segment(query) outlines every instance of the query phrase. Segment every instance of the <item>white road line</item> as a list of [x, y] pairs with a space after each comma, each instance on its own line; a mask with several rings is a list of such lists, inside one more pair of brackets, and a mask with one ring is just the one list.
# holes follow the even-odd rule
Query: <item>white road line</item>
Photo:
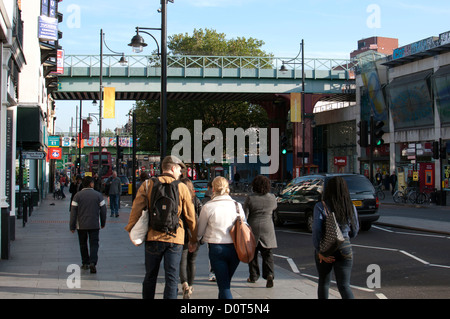
[[291, 258], [287, 258], [287, 260], [291, 268], [294, 273], [300, 273], [300, 272], [293, 260]]
[[375, 295], [380, 299], [388, 299], [384, 294], [380, 293], [376, 293]]
[[402, 250], [399, 250], [399, 252], [416, 260], [426, 265], [430, 265], [430, 263], [411, 254]]

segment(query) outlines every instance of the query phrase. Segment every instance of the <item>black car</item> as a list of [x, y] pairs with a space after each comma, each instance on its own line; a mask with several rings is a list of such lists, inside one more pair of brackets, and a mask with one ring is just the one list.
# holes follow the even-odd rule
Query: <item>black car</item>
[[357, 174], [318, 174], [294, 178], [281, 192], [277, 198], [278, 206], [273, 216], [275, 225], [281, 225], [286, 221], [291, 221], [305, 223], [308, 231], [312, 232], [313, 216], [314, 205], [321, 200], [323, 189], [329, 179], [335, 176], [341, 176], [346, 180], [353, 203], [357, 209], [361, 230], [369, 230], [373, 222], [379, 219], [378, 209], [379, 203], [374, 187], [365, 176]]

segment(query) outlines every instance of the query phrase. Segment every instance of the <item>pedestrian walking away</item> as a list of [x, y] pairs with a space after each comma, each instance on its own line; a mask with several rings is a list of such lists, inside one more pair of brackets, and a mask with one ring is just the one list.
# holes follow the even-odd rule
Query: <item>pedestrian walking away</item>
[[277, 207], [276, 197], [270, 192], [271, 186], [270, 180], [266, 177], [258, 174], [252, 182], [253, 193], [247, 197], [243, 208], [249, 225], [251, 226], [257, 245], [254, 258], [249, 264], [249, 273], [248, 282], [253, 283], [257, 281], [260, 275], [260, 271], [258, 261], [258, 252], [260, 252], [262, 257], [262, 277], [267, 280], [266, 285], [267, 289], [273, 287], [274, 273], [274, 265], [272, 249], [277, 248], [277, 244], [273, 220], [273, 212]]
[[80, 250], [82, 262], [82, 269], [88, 269], [89, 267], [91, 273], [97, 273], [96, 267], [98, 260], [99, 238], [99, 229], [105, 227], [106, 219], [106, 205], [101, 193], [93, 189], [94, 185], [93, 177], [87, 176], [83, 178], [83, 189], [75, 194], [71, 205], [70, 222], [70, 230], [73, 234], [77, 230], [78, 234]]
[[[183, 295], [183, 299], [190, 299], [193, 292], [193, 285], [195, 277], [196, 269], [196, 260], [198, 252], [198, 245], [196, 251], [190, 252], [188, 248], [189, 238], [188, 231], [185, 234], [185, 239], [180, 265], [180, 280], [182, 287]], [[188, 186], [189, 191], [190, 191], [194, 206], [197, 220], [199, 216], [202, 206], [201, 202], [195, 194], [193, 182], [188, 178], [182, 178], [181, 181]]]
[[112, 175], [108, 182], [109, 186], [109, 192], [110, 208], [111, 212], [110, 217], [119, 217], [119, 203], [121, 192], [121, 179], [117, 176], [117, 172], [113, 171]]
[[[188, 187], [184, 184], [176, 182], [181, 175], [181, 170], [186, 168], [183, 162], [175, 156], [166, 156], [161, 164], [162, 172], [161, 176], [157, 177], [159, 183], [169, 184], [173, 183], [177, 183], [178, 197], [176, 217], [177, 225], [176, 229], [174, 233], [159, 231], [150, 226], [145, 243], [145, 267], [146, 271], [143, 286], [142, 294], [144, 299], [154, 299], [159, 269], [162, 259], [164, 259], [165, 283], [163, 299], [177, 299], [180, 262], [185, 238], [185, 234], [186, 228], [189, 229], [189, 249], [192, 253], [197, 247], [197, 234], [195, 209], [193, 203]], [[149, 208], [150, 224], [152, 226], [152, 218], [156, 211], [152, 204], [157, 194], [153, 191], [156, 181], [152, 179], [148, 181], [148, 188], [144, 187], [140, 187], [134, 200], [128, 223], [125, 228], [129, 233], [141, 216], [144, 209]]]
[[326, 184], [322, 198], [328, 208], [329, 212], [334, 212], [338, 224], [344, 238], [344, 241], [332, 255], [326, 256], [320, 253], [320, 244], [325, 216], [324, 207], [321, 201], [315, 205], [314, 212], [314, 219], [312, 237], [315, 250], [315, 261], [317, 270], [319, 275], [318, 290], [318, 299], [328, 299], [328, 294], [331, 276], [331, 271], [334, 270], [338, 289], [343, 299], [353, 299], [354, 297], [350, 287], [350, 280], [353, 262], [352, 247], [351, 249], [350, 238], [354, 238], [357, 234], [359, 230], [359, 225], [357, 211], [351, 200], [347, 185], [345, 181], [342, 177], [337, 176], [330, 179]]
[[71, 212], [71, 208], [73, 199], [76, 193], [82, 189], [83, 188], [82, 183], [82, 179], [81, 175], [77, 175], [77, 176], [73, 178], [73, 180], [70, 185], [69, 192], [72, 194], [71, 197], [69, 208], [69, 212]]
[[[212, 181], [213, 198], [204, 205], [199, 216], [198, 229], [198, 235], [202, 242], [208, 243], [209, 253], [209, 257], [212, 269], [214, 270], [219, 291], [218, 295], [219, 299], [232, 299], [231, 289], [230, 288], [233, 275], [240, 262], [234, 246], [230, 231], [237, 217], [235, 202], [229, 195], [229, 183], [225, 178], [219, 176]], [[240, 203], [238, 203], [239, 214], [243, 221], [246, 222], [245, 214]]]

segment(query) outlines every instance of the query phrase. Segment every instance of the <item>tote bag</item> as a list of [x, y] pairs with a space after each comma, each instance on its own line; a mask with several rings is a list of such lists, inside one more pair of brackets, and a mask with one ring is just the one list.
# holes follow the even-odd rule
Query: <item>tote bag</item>
[[344, 238], [340, 229], [339, 225], [336, 220], [334, 212], [330, 212], [327, 206], [323, 200], [322, 202], [324, 209], [325, 220], [324, 220], [322, 237], [320, 243], [320, 254], [325, 256], [329, 256], [333, 254], [340, 246], [344, 242]]
[[255, 252], [256, 246], [256, 241], [250, 226], [241, 219], [237, 202], [235, 202], [237, 217], [233, 226], [231, 230], [230, 229], [230, 234], [233, 240], [234, 246], [237, 253], [238, 257], [241, 262], [248, 263], [253, 260]]
[[[135, 225], [134, 225], [129, 234], [130, 239], [135, 246], [139, 246], [140, 245], [146, 240], [149, 226], [149, 218], [148, 209], [144, 209], [142, 212], [141, 216]], [[147, 190], [148, 180], [146, 180], [145, 187], [146, 192], [147, 194]]]

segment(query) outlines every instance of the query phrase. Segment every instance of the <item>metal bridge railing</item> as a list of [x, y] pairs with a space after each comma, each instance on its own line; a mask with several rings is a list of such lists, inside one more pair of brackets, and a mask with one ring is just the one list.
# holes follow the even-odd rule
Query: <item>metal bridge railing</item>
[[[296, 59], [275, 57], [249, 57], [227, 56], [172, 56], [168, 55], [168, 68], [191, 69], [218, 69], [265, 70], [273, 70], [274, 76], [278, 77], [281, 72], [279, 70], [284, 61], [290, 61], [285, 66], [288, 71], [288, 75], [282, 77], [291, 77], [298, 78], [301, 73], [302, 62], [300, 58]], [[315, 74], [319, 71], [326, 71], [330, 74], [345, 74], [345, 78], [353, 78], [354, 70], [356, 62], [346, 59], [309, 58], [305, 58], [304, 64], [305, 70], [310, 76]], [[92, 70], [100, 67], [100, 59], [98, 55], [65, 55], [64, 67], [68, 69], [77, 68], [87, 68]], [[125, 57], [128, 62], [127, 68], [145, 68], [147, 69], [160, 67], [160, 57], [156, 55], [129, 55]], [[103, 56], [103, 68], [123, 68], [119, 63], [121, 56]], [[64, 74], [71, 76], [70, 71], [69, 74]]]

